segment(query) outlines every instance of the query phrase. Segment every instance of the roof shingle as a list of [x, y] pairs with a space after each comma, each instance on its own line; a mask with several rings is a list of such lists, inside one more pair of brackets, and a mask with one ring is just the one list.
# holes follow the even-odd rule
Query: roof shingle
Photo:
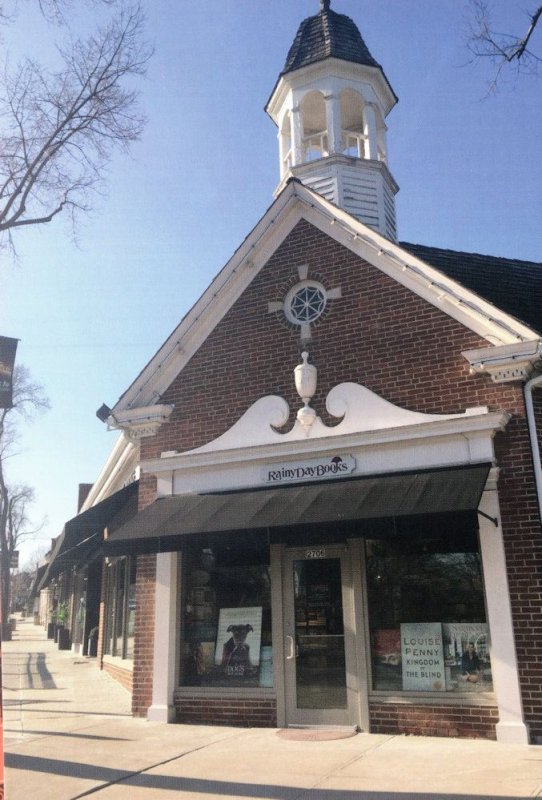
[[282, 75], [312, 63], [331, 57], [375, 67], [380, 67], [370, 53], [355, 23], [348, 17], [330, 10], [327, 3], [323, 3], [321, 11], [317, 15], [307, 18], [301, 23], [293, 43], [288, 53]]
[[404, 242], [399, 245], [410, 253], [443, 273], [538, 332], [542, 333], [542, 263], [532, 262], [450, 250]]

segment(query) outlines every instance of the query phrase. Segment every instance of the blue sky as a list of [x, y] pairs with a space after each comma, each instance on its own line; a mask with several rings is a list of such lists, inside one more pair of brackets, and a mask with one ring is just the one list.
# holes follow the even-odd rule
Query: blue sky
[[[278, 178], [278, 152], [275, 127], [263, 110], [302, 18], [318, 12], [319, 0], [148, 0], [146, 6], [148, 34], [156, 49], [140, 99], [149, 121], [143, 137], [128, 156], [116, 156], [110, 169], [107, 193], [96, 199], [95, 211], [80, 224], [77, 246], [60, 220], [45, 228], [21, 231], [17, 237], [18, 264], [3, 255], [0, 270], [2, 301], [1, 334], [20, 338], [18, 359], [45, 388], [53, 408], [25, 429], [19, 455], [9, 466], [10, 479], [36, 488], [35, 520], [48, 519], [39, 539], [23, 548], [23, 560], [61, 531], [63, 523], [76, 513], [77, 484], [95, 480], [117, 438], [98, 421], [94, 412], [104, 402], [112, 406], [269, 206]], [[396, 205], [400, 240], [542, 262], [541, 76], [509, 77], [497, 93], [487, 97], [487, 82], [491, 76], [490, 64], [470, 65], [465, 42], [466, 1], [456, 0], [333, 0], [331, 8], [354, 18], [373, 56], [381, 63], [400, 101], [388, 118], [389, 167], [400, 187]], [[15, 54], [24, 50], [47, 61], [52, 51], [45, 43], [53, 37], [35, 13], [4, 33], [4, 47]], [[526, 22], [520, 2], [494, 1], [496, 28], [522, 33]], [[542, 34], [536, 36], [542, 53]]]

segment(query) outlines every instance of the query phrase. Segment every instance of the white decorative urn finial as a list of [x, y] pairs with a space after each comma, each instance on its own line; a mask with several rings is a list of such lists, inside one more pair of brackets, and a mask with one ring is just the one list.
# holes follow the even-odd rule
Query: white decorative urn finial
[[308, 363], [309, 352], [303, 351], [302, 356], [303, 362], [297, 366], [294, 370], [296, 390], [303, 401], [305, 405], [297, 413], [297, 418], [308, 435], [311, 427], [316, 417], [316, 412], [308, 404], [316, 392], [317, 380], [317, 370], [315, 366]]

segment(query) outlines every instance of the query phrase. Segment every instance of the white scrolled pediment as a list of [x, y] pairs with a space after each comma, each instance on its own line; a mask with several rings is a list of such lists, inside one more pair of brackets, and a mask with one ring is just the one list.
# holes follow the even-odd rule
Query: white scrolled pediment
[[486, 407], [473, 409], [469, 409], [463, 413], [447, 415], [431, 414], [411, 411], [393, 404], [361, 385], [350, 382], [345, 382], [334, 387], [329, 393], [326, 399], [326, 408], [329, 414], [342, 420], [339, 425], [329, 429], [335, 434], [366, 432], [454, 419], [459, 419], [465, 416], [471, 416], [473, 412], [480, 413], [488, 412]]
[[253, 403], [236, 423], [225, 433], [201, 447], [183, 454], [209, 453], [251, 447], [265, 446], [290, 442], [323, 439], [347, 434], [362, 433], [425, 425], [479, 415], [488, 414], [487, 407], [471, 408], [460, 414], [440, 415], [409, 411], [387, 401], [362, 385], [348, 382], [337, 385], [329, 393], [326, 400], [326, 408], [330, 415], [341, 420], [336, 426], [326, 426], [318, 416], [307, 431], [298, 419], [289, 431], [281, 433], [279, 429], [287, 424], [289, 417], [289, 406], [283, 398], [274, 395], [264, 396]]
[[269, 395], [260, 398], [252, 404], [237, 422], [222, 435], [192, 452], [207, 452], [237, 448], [247, 446], [257, 446], [267, 444], [276, 441], [276, 437], [282, 438], [280, 434], [275, 433], [274, 428], [280, 428], [287, 423], [289, 416], [289, 407], [287, 402], [281, 397], [274, 395]]

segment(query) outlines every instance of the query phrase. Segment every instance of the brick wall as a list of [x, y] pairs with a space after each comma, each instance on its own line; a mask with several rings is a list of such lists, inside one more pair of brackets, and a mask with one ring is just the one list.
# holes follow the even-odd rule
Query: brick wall
[[113, 678], [132, 694], [133, 689], [133, 675], [132, 670], [124, 669], [116, 664], [106, 661], [102, 665], [103, 670]]
[[[134, 658], [134, 676], [132, 700], [132, 709], [135, 716], [145, 716], [146, 712], [152, 701], [153, 652], [154, 644], [154, 617], [155, 595], [156, 555], [138, 556], [136, 575], [136, 608]], [[156, 496], [156, 480], [153, 475], [141, 474], [138, 495], [140, 511], [153, 502]]]
[[495, 726], [498, 721], [498, 710], [494, 707], [443, 705], [419, 705], [383, 703], [384, 704], [370, 704], [370, 720], [371, 732], [394, 735], [401, 734], [449, 737], [496, 739]]
[[291, 423], [300, 404], [293, 382], [293, 369], [300, 360], [299, 329], [293, 329], [277, 315], [267, 313], [267, 302], [284, 299], [285, 291], [297, 280], [296, 265], [309, 263], [309, 277], [318, 277], [328, 289], [341, 285], [343, 298], [331, 301], [327, 315], [313, 327], [313, 343], [308, 347], [312, 361], [318, 368], [318, 391], [312, 403], [324, 420], [332, 423], [325, 410], [325, 397], [332, 387], [342, 381], [359, 382], [396, 404], [416, 410], [447, 413], [462, 411], [466, 405], [480, 404], [480, 395], [489, 384], [495, 406], [500, 406], [501, 388], [490, 384], [484, 377], [472, 378], [460, 351], [487, 343], [374, 268], [302, 221], [215, 329], [160, 401], [176, 405], [170, 422], [162, 427], [157, 436], [142, 441], [142, 458], [154, 457], [166, 449], [190, 449], [209, 441], [231, 426], [249, 405], [264, 394], [277, 393], [291, 402]]
[[152, 684], [153, 662], [154, 632], [155, 583], [156, 573], [156, 555], [151, 555], [138, 556], [136, 582], [136, 613], [134, 659], [134, 679], [133, 686], [132, 709], [135, 716], [144, 716], [152, 701]]
[[[154, 437], [141, 441], [142, 460], [157, 456], [164, 450], [195, 448], [215, 438], [229, 428], [256, 399], [267, 394], [278, 394], [290, 402], [291, 425], [301, 404], [294, 387], [293, 369], [300, 360], [299, 330], [286, 323], [283, 316], [266, 312], [269, 301], [282, 301], [288, 289], [298, 281], [296, 266], [309, 264], [309, 277], [318, 279], [329, 289], [341, 286], [342, 298], [331, 301], [324, 317], [312, 326], [313, 340], [308, 348], [311, 362], [318, 367], [318, 390], [312, 404], [327, 425], [336, 422], [325, 413], [325, 396], [336, 383], [351, 381], [362, 384], [391, 402], [407, 409], [431, 413], [457, 413], [470, 406], [488, 405], [491, 410], [506, 409], [513, 417], [504, 434], [496, 436], [501, 467], [502, 514], [524, 702], [528, 720], [536, 734], [542, 735], [542, 721], [539, 665], [542, 661], [542, 587], [536, 571], [542, 560], [540, 529], [521, 384], [495, 384], [485, 375], [472, 376], [460, 351], [484, 346], [488, 343], [302, 220], [278, 249], [159, 401], [176, 405], [170, 420]], [[136, 662], [138, 675], [134, 689], [134, 709], [141, 713], [149, 702], [152, 665], [153, 559], [145, 556], [138, 581], [142, 593], [138, 600]], [[142, 505], [152, 501], [154, 490], [150, 482], [142, 482]]]
[[226, 725], [244, 727], [277, 727], [276, 703], [274, 699], [243, 698], [207, 697], [176, 695], [174, 701], [177, 714], [177, 722], [191, 724]]

